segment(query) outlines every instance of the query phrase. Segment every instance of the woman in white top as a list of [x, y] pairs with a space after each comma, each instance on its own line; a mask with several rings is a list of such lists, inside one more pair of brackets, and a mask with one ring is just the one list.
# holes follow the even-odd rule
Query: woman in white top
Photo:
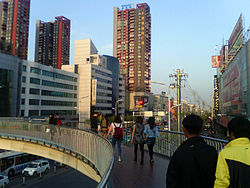
[[120, 117], [121, 116], [116, 116], [113, 123], [110, 125], [108, 133], [106, 137], [108, 137], [111, 132], [112, 132], [113, 137], [112, 138], [112, 145], [114, 149], [115, 147], [115, 145], [117, 141], [118, 149], [118, 155], [119, 153], [118, 161], [121, 162], [121, 145], [123, 138], [123, 128], [122, 121]]
[[149, 153], [150, 157], [150, 163], [153, 167], [154, 162], [153, 159], [153, 148], [155, 143], [156, 135], [157, 135], [161, 142], [162, 140], [162, 139], [159, 133], [157, 126], [155, 125], [155, 121], [154, 117], [150, 117], [148, 120], [148, 124], [145, 127], [144, 133], [146, 136], [146, 143], [148, 146]]

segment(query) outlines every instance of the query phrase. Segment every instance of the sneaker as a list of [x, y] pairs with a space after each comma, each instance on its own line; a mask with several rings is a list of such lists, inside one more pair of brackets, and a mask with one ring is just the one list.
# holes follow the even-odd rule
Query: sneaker
[[118, 162], [121, 162], [121, 157], [119, 155], [118, 160]]

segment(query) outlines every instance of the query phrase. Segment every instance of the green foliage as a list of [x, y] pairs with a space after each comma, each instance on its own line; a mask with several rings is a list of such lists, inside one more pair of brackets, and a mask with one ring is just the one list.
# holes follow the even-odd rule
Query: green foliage
[[129, 114], [125, 115], [125, 119], [124, 117], [125, 121], [133, 121], [133, 116]]

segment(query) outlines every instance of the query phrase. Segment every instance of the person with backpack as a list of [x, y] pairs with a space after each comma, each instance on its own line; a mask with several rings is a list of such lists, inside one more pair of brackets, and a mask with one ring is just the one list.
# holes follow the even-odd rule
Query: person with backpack
[[137, 162], [137, 155], [138, 145], [140, 146], [141, 156], [141, 160], [140, 165], [143, 165], [144, 157], [144, 141], [145, 143], [143, 135], [144, 129], [143, 121], [143, 117], [137, 117], [135, 125], [133, 126], [133, 130], [132, 134], [131, 145], [134, 141], [134, 161]]
[[160, 140], [161, 142], [162, 140], [162, 139], [160, 135], [157, 127], [155, 123], [155, 119], [154, 117], [150, 117], [148, 120], [148, 124], [145, 127], [144, 133], [146, 136], [146, 144], [147, 144], [150, 157], [150, 163], [152, 167], [154, 165], [153, 154], [153, 148], [155, 143], [156, 137], [157, 136]]
[[110, 126], [108, 133], [106, 137], [107, 138], [112, 131], [113, 138], [112, 136], [112, 145], [114, 149], [117, 141], [118, 149], [118, 153], [119, 157], [118, 158], [118, 162], [121, 162], [121, 146], [123, 138], [123, 128], [122, 121], [120, 117], [121, 116], [116, 116], [113, 123]]

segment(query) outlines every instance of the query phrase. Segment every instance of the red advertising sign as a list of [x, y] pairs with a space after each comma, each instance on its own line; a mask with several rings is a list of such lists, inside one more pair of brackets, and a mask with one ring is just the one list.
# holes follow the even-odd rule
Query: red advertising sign
[[140, 108], [143, 107], [143, 100], [137, 100], [135, 101], [136, 107], [136, 108]]
[[212, 68], [217, 68], [221, 67], [220, 58], [220, 56], [212, 56]]

